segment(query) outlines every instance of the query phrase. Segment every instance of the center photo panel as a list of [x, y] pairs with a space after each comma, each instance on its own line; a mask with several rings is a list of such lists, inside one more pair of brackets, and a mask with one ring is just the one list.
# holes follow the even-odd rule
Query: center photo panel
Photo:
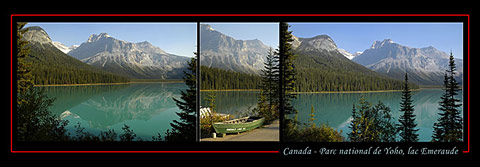
[[199, 99], [200, 103], [199, 116], [200, 138], [200, 142], [235, 141], [259, 141], [276, 142], [280, 140], [279, 83], [279, 56], [278, 52], [279, 40], [279, 22], [231, 23], [218, 22], [212, 23], [201, 22], [199, 31], [200, 85], [200, 94]]

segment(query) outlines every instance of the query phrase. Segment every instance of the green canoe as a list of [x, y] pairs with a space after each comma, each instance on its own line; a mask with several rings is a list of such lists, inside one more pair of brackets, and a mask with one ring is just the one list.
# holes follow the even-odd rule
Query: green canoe
[[262, 125], [263, 125], [265, 118], [263, 117], [245, 117], [241, 118], [227, 121], [214, 123], [213, 126], [217, 134], [218, 133], [238, 133], [248, 131], [256, 128]]

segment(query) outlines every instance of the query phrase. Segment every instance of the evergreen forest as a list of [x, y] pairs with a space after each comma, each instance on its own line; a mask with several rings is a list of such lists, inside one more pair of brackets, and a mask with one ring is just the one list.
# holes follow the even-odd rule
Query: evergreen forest
[[128, 82], [129, 78], [116, 75], [106, 72], [84, 63], [72, 57], [67, 55], [50, 45], [32, 44], [27, 45], [30, 49], [29, 55], [25, 58], [25, 62], [31, 64], [34, 83], [36, 85], [63, 84], [77, 84], [100, 83], [111, 83]]
[[201, 75], [200, 82], [201, 90], [217, 90], [240, 89], [260, 89], [260, 84], [261, 86], [262, 79], [259, 75], [251, 74], [244, 73], [221, 69], [204, 66], [200, 66]]

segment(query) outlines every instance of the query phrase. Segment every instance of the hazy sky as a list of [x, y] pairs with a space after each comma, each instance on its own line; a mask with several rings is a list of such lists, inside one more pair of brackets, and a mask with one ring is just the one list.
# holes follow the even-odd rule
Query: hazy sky
[[293, 31], [294, 36], [308, 38], [318, 35], [326, 34], [332, 38], [339, 48], [342, 48], [351, 53], [359, 51], [363, 51], [371, 47], [374, 41], [381, 41], [385, 39], [391, 39], [396, 43], [409, 47], [418, 48], [432, 46], [449, 54], [451, 50], [455, 58], [463, 58], [463, 23], [300, 23], [290, 22], [291, 26], [289, 30]]
[[273, 48], [278, 48], [279, 42], [279, 22], [271, 22], [251, 23], [247, 23], [243, 22], [239, 23], [221, 23], [203, 22], [200, 24], [208, 24], [214, 29], [226, 35], [234, 38], [237, 40], [248, 40], [259, 39], [264, 44]]
[[114, 38], [130, 42], [140, 42], [147, 41], [169, 53], [185, 56], [192, 57], [194, 52], [196, 51], [197, 31], [195, 22], [189, 23], [36, 23], [32, 22], [27, 24], [27, 27], [32, 26], [40, 26], [46, 31], [52, 40], [60, 42], [67, 46], [75, 45], [79, 45], [84, 42], [86, 42], [91, 34], [97, 34], [105, 32]]

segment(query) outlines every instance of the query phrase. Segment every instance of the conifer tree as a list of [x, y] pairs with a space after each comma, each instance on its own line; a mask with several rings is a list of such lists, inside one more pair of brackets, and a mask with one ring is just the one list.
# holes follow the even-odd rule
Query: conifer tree
[[432, 137], [432, 141], [439, 142], [458, 142], [462, 141], [463, 137], [463, 120], [461, 116], [461, 113], [458, 108], [462, 106], [461, 105], [460, 100], [455, 97], [460, 90], [458, 82], [454, 78], [456, 67], [454, 60], [453, 54], [451, 52], [449, 60], [449, 67], [446, 71], [444, 78], [444, 93], [441, 98], [439, 110], [442, 111], [439, 113], [440, 117], [434, 125], [434, 132]]
[[31, 64], [25, 62], [25, 58], [29, 55], [30, 51], [30, 47], [27, 47], [28, 41], [27, 41], [23, 39], [23, 34], [28, 30], [22, 28], [28, 23], [17, 23], [17, 39], [16, 37], [17, 43], [17, 68], [16, 72], [17, 80], [17, 95], [21, 98], [17, 98], [17, 104], [20, 104], [26, 101], [20, 97], [28, 91], [33, 85], [33, 78], [31, 73], [32, 69]]
[[315, 122], [315, 118], [313, 117], [315, 117], [314, 113], [315, 111], [312, 103], [311, 107], [311, 111], [309, 115], [310, 117], [309, 122], [310, 126], [309, 124], [310, 127], [315, 128], [315, 125], [316, 127], [314, 120]]
[[[289, 26], [287, 22], [280, 22], [280, 44], [279, 51], [280, 61], [279, 65], [280, 69], [280, 92], [280, 101], [283, 102], [282, 109], [284, 116], [283, 120], [282, 125], [287, 125], [281, 127], [296, 127], [293, 125], [289, 125], [296, 123], [290, 119], [288, 119], [288, 115], [294, 114], [296, 111], [292, 104], [292, 100], [296, 98], [296, 94], [292, 94], [292, 92], [295, 92], [296, 75], [294, 63], [295, 57], [292, 50], [292, 46], [291, 42], [293, 41], [291, 33], [293, 32], [288, 30]], [[286, 128], [282, 128], [282, 132], [285, 141], [289, 141], [289, 138], [295, 138], [288, 135], [296, 135], [288, 130], [293, 130], [295, 129]]]
[[131, 142], [135, 140], [137, 136], [136, 135], [132, 129], [131, 130], [129, 125], [124, 124], [124, 128], [123, 126], [122, 129], [124, 132], [123, 134], [118, 137], [120, 137], [120, 141], [122, 141]]
[[208, 107], [210, 108], [212, 113], [216, 112], [216, 102], [215, 104], [216, 98], [216, 94], [215, 96], [214, 92], [209, 92], [211, 93], [208, 93], [206, 98], [205, 99], [206, 102], [208, 102]]
[[357, 105], [353, 104], [352, 111], [352, 117], [351, 122], [349, 127], [351, 130], [351, 131], [348, 135], [348, 139], [353, 142], [357, 142], [360, 141], [360, 117], [358, 115], [357, 110], [355, 106]]
[[390, 107], [386, 106], [380, 100], [377, 105], [372, 109], [375, 113], [374, 124], [376, 129], [375, 130], [378, 136], [378, 140], [376, 141], [383, 142], [395, 142], [398, 134], [398, 131], [395, 126], [396, 125], [392, 116], [391, 113]]
[[282, 86], [282, 96], [284, 104], [284, 114], [294, 114], [295, 110], [292, 104], [292, 100], [296, 98], [296, 94], [292, 94], [295, 92], [296, 76], [296, 72], [294, 63], [296, 56], [293, 52], [291, 42], [293, 42], [291, 31], [287, 30], [290, 26], [285, 22], [281, 22], [281, 32], [280, 43], [282, 44], [281, 49], [282, 53], [280, 55], [281, 59], [280, 67], [283, 73], [280, 78], [283, 82], [281, 86]]
[[405, 79], [404, 88], [402, 92], [402, 100], [400, 104], [400, 111], [404, 113], [403, 114], [399, 119], [400, 124], [398, 128], [401, 139], [400, 141], [403, 142], [418, 142], [418, 132], [417, 134], [418, 129], [416, 128], [417, 124], [415, 122], [414, 106], [412, 103], [411, 95], [411, 91], [409, 90], [408, 77], [407, 73], [405, 73]]
[[348, 135], [349, 140], [352, 142], [391, 142], [395, 141], [397, 133], [391, 114], [390, 108], [386, 106], [380, 101], [374, 106], [370, 103], [362, 96], [359, 101], [359, 105], [357, 106], [354, 105], [352, 109], [352, 119], [351, 123], [349, 127], [351, 131]]
[[266, 61], [264, 64], [264, 69], [262, 69], [262, 82], [260, 87], [261, 89], [257, 106], [256, 110], [259, 114], [259, 116], [265, 117], [265, 123], [270, 123], [274, 120], [279, 118], [279, 98], [278, 91], [279, 85], [278, 81], [279, 76], [278, 65], [278, 56], [277, 52], [274, 52], [270, 47], [267, 57]]
[[43, 89], [34, 89], [33, 86], [32, 65], [25, 62], [25, 58], [30, 54], [30, 49], [27, 47], [28, 41], [23, 40], [23, 34], [27, 31], [23, 28], [27, 23], [17, 23], [17, 70], [16, 74], [17, 80], [17, 102], [16, 107], [17, 111], [16, 116], [16, 133], [18, 141], [63, 141], [69, 139], [65, 127], [68, 123], [68, 121], [61, 120], [56, 116], [51, 113], [47, 108], [53, 104], [54, 99], [48, 98]]
[[176, 105], [183, 111], [175, 113], [180, 117], [179, 120], [175, 120], [170, 124], [172, 127], [172, 131], [168, 130], [164, 141], [190, 142], [196, 142], [196, 68], [197, 64], [196, 61], [197, 59], [195, 55], [188, 64], [189, 65], [187, 69], [189, 71], [184, 71], [184, 75], [183, 79], [188, 88], [186, 91], [181, 91], [181, 100], [174, 98], [173, 99], [176, 103]]
[[266, 97], [270, 107], [267, 108], [270, 110], [274, 109], [278, 111], [279, 102], [278, 89], [279, 85], [278, 81], [279, 77], [278, 56], [277, 52], [274, 52], [270, 47], [267, 57], [266, 61], [264, 64], [264, 69], [262, 69], [262, 81], [261, 88], [263, 92], [263, 93]]

